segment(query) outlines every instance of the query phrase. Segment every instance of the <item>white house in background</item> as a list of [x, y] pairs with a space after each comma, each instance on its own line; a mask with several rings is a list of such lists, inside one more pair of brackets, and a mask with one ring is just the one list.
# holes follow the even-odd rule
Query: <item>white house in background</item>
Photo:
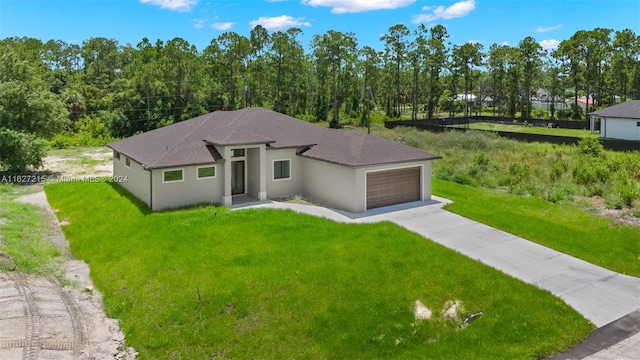
[[593, 133], [595, 129], [596, 122], [600, 122], [600, 131], [601, 137], [619, 139], [640, 141], [640, 100], [632, 100], [592, 112], [588, 114], [590, 118], [590, 128]]
[[476, 95], [472, 94], [456, 94], [454, 100], [457, 101], [465, 101], [465, 100], [469, 103], [473, 103], [476, 101], [477, 97]]
[[263, 200], [298, 195], [304, 195], [330, 207], [357, 213], [373, 208], [402, 203], [429, 200], [431, 196], [431, 161], [440, 157], [418, 149], [356, 131], [328, 129], [262, 108], [247, 108], [236, 111], [218, 111], [108, 144], [113, 150], [113, 175], [128, 179], [121, 185], [155, 211], [204, 203], [231, 205], [240, 196]]

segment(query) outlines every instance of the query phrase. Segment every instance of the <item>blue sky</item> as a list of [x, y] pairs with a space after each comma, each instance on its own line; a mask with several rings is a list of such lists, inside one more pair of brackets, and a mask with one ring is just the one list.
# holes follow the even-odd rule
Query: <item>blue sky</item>
[[446, 25], [452, 45], [478, 41], [487, 48], [494, 43], [515, 46], [527, 36], [532, 36], [546, 48], [552, 48], [578, 30], [605, 27], [620, 30], [629, 28], [640, 35], [640, 0], [539, 0], [535, 1], [519, 0], [262, 0], [226, 1], [204, 0], [0, 0], [0, 38], [25, 36], [38, 38], [44, 41], [53, 39], [77, 44], [91, 37], [115, 38], [122, 46], [128, 43], [135, 46], [142, 38], [169, 40], [176, 37], [183, 38], [201, 50], [214, 38], [226, 31], [233, 31], [247, 37], [254, 24], [261, 24], [271, 31], [282, 30], [295, 26], [303, 30], [302, 42], [306, 51], [314, 34], [323, 33], [330, 29], [355, 33], [360, 46], [368, 45], [382, 51], [384, 45], [379, 39], [391, 26], [401, 23], [413, 30], [421, 22], [430, 27], [437, 24]]

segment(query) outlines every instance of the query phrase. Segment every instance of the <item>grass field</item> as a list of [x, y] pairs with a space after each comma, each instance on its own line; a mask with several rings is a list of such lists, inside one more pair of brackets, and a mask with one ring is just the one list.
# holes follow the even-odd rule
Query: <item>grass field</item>
[[588, 130], [569, 129], [561, 128], [552, 128], [533, 126], [512, 125], [481, 122], [469, 124], [469, 128], [474, 129], [495, 131], [514, 132], [545, 135], [575, 137], [579, 138], [594, 137], [599, 137], [599, 134], [593, 134]]
[[19, 196], [25, 193], [28, 187], [8, 184], [0, 184], [0, 271], [19, 271], [25, 273], [44, 275], [56, 275], [60, 261], [61, 252], [44, 238], [48, 232], [48, 221], [47, 214], [43, 212], [36, 206], [13, 201]]
[[488, 189], [494, 189], [519, 195], [536, 197], [557, 203], [571, 203], [582, 206], [578, 200], [586, 199], [604, 202], [608, 208], [621, 210], [640, 217], [640, 152], [616, 152], [603, 150], [597, 138], [584, 138], [579, 144], [570, 146], [541, 143], [527, 143], [506, 139], [490, 132], [470, 131], [466, 132], [448, 131], [438, 134], [407, 128], [386, 129], [375, 126], [373, 134], [392, 140], [401, 142], [442, 156], [439, 160], [433, 162], [433, 174], [437, 178]]
[[579, 258], [624, 274], [640, 276], [640, 228], [636, 227], [616, 225], [611, 219], [603, 218], [572, 206], [554, 204], [539, 198], [517, 196], [458, 184], [451, 182], [434, 179], [433, 184], [434, 194], [453, 200], [445, 209], [472, 219]]
[[[93, 281], [103, 293], [108, 314], [119, 319], [129, 344], [135, 347], [141, 359], [263, 358], [346, 359], [497, 359], [535, 359], [566, 349], [584, 338], [594, 327], [560, 300], [549, 293], [523, 283], [389, 223], [369, 224], [343, 224], [292, 212], [265, 209], [229, 210], [225, 208], [206, 207], [154, 214], [113, 183], [62, 183], [45, 186], [46, 193], [59, 218], [68, 222], [63, 228], [75, 255], [89, 262]], [[416, 299], [433, 311], [431, 320], [417, 321], [413, 313]], [[449, 320], [440, 312], [456, 299], [462, 304], [457, 320]], [[467, 315], [482, 310], [482, 316], [463, 329], [459, 324]]]

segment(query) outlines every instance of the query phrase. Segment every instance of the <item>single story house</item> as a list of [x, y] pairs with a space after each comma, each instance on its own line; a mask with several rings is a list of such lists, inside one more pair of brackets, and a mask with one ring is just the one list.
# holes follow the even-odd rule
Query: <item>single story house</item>
[[640, 100], [631, 100], [609, 107], [589, 113], [591, 131], [594, 132], [596, 128], [596, 124], [600, 122], [600, 133], [601, 137], [628, 140], [633, 140], [640, 141]]
[[235, 111], [217, 111], [108, 144], [113, 151], [113, 175], [128, 180], [120, 184], [155, 211], [203, 203], [214, 203], [231, 206], [239, 196], [249, 196], [261, 200], [303, 195], [330, 207], [357, 213], [373, 208], [408, 202], [429, 200], [431, 196], [431, 161], [441, 157], [418, 149], [356, 131], [331, 129], [322, 127], [262, 108], [246, 108]]

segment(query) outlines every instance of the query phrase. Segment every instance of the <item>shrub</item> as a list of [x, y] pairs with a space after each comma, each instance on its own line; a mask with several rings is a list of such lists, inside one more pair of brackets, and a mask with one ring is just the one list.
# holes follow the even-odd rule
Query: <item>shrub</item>
[[564, 160], [561, 158], [557, 158], [552, 161], [550, 168], [550, 172], [549, 174], [550, 180], [555, 181], [561, 178], [563, 174], [567, 171], [569, 166], [568, 161]]
[[509, 166], [509, 174], [513, 176], [514, 177], [516, 181], [520, 182], [529, 178], [531, 173], [531, 168], [529, 164], [527, 163], [521, 164], [523, 163], [511, 163]]
[[462, 173], [458, 173], [453, 176], [452, 180], [457, 183], [464, 185], [476, 186], [476, 181], [468, 174]]
[[479, 166], [482, 170], [486, 171], [487, 170], [489, 166], [491, 161], [489, 157], [483, 152], [479, 152], [481, 153], [478, 153], [474, 160], [475, 164]]
[[577, 145], [578, 147], [579, 153], [586, 155], [597, 157], [597, 156], [601, 156], [604, 152], [604, 148], [599, 138], [593, 137], [588, 137], [580, 140]]
[[46, 141], [31, 134], [16, 131], [9, 129], [0, 129], [0, 166], [12, 171], [25, 171], [30, 165], [38, 169], [42, 164], [42, 159], [46, 156], [47, 146]]
[[596, 174], [592, 165], [586, 161], [582, 160], [576, 166], [573, 171], [573, 175], [574, 179], [578, 184], [585, 185], [589, 185], [595, 183], [597, 178]]
[[531, 114], [533, 118], [541, 119], [546, 117], [546, 110], [541, 108], [537, 108], [532, 110]]

